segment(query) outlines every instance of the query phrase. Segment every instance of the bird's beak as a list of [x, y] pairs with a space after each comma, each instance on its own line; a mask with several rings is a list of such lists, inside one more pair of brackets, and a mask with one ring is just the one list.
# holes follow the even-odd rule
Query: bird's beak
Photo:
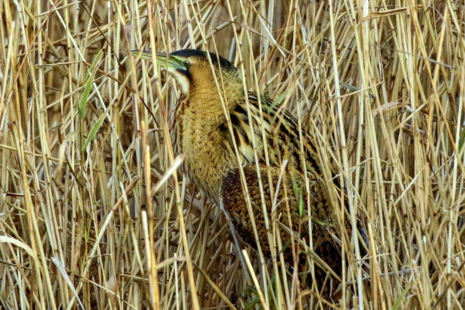
[[[156, 59], [159, 66], [167, 68], [169, 70], [174, 70], [178, 69], [183, 70], [187, 70], [186, 66], [184, 65], [183, 64], [183, 59], [177, 57], [173, 55], [166, 54], [166, 53], [165, 53], [160, 52], [156, 53]], [[133, 50], [131, 51], [132, 55], [136, 57], [140, 55], [140, 58], [146, 60], [150, 60], [152, 57], [152, 52], [148, 50], [144, 51]]]

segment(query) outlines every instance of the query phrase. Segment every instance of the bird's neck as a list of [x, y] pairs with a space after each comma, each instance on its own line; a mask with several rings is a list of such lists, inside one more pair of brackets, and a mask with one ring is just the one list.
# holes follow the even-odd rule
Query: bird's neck
[[191, 110], [195, 112], [195, 117], [205, 125], [210, 125], [215, 126], [224, 123], [226, 119], [225, 114], [226, 111], [230, 112], [234, 110], [237, 104], [240, 100], [244, 100], [244, 91], [240, 88], [228, 86], [220, 92], [217, 88], [213, 89], [201, 88], [192, 90], [187, 98]]

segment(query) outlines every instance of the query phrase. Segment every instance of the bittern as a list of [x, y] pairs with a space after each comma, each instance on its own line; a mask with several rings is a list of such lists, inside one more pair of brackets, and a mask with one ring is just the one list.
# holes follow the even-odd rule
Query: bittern
[[[173, 75], [180, 87], [181, 94], [175, 108], [173, 128], [175, 152], [186, 154], [182, 168], [189, 181], [194, 184], [213, 202], [222, 206], [228, 214], [236, 230], [245, 242], [257, 248], [254, 222], [262, 251], [267, 258], [271, 253], [268, 239], [263, 204], [269, 217], [287, 227], [282, 239], [286, 260], [292, 264], [289, 243], [291, 233], [309, 243], [309, 222], [312, 229], [314, 251], [338, 274], [341, 270], [341, 258], [337, 244], [331, 236], [338, 222], [328, 192], [328, 187], [323, 176], [322, 163], [315, 141], [290, 113], [265, 96], [245, 91], [240, 71], [227, 60], [212, 53], [196, 50], [180, 50], [169, 54], [157, 53], [157, 63]], [[142, 58], [151, 59], [151, 52], [140, 52]], [[311, 211], [308, 215], [306, 204], [308, 200]], [[248, 204], [254, 213], [250, 215]], [[138, 55], [139, 51], [133, 51], [133, 55]]]

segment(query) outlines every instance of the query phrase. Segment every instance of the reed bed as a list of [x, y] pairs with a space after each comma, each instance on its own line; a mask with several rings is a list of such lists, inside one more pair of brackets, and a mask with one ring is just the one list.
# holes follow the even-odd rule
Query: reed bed
[[[191, 0], [111, 1], [89, 0], [1, 0], [0, 11], [0, 309], [381, 309], [461, 309], [465, 308], [464, 231], [464, 169], [465, 25], [465, 5], [458, 1], [397, 1]], [[284, 265], [282, 256], [262, 262], [256, 251], [242, 244], [246, 266], [241, 262], [222, 211], [185, 182], [178, 168], [184, 157], [174, 155], [169, 134], [171, 112], [179, 92], [175, 82], [151, 61], [139, 61], [126, 52], [131, 49], [173, 51], [185, 48], [209, 50], [233, 61], [243, 74], [248, 88], [278, 99], [318, 141], [327, 165], [336, 166], [344, 183], [349, 205], [341, 205], [340, 216], [359, 222], [366, 232], [370, 247], [366, 256], [359, 249], [362, 245], [344, 228], [340, 235], [345, 271], [341, 288], [331, 296], [321, 295], [317, 288], [298, 285], [298, 277]]]

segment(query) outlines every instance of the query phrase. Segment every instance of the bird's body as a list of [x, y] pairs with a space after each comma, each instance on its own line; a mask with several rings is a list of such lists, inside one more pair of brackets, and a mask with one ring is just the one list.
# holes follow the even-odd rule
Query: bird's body
[[[324, 180], [319, 157], [314, 142], [305, 130], [289, 112], [274, 104], [269, 98], [244, 91], [239, 71], [223, 58], [210, 53], [211, 65], [204, 51], [183, 50], [164, 56], [169, 70], [176, 78], [181, 87], [182, 93], [175, 110], [173, 132], [176, 152], [186, 154], [182, 172], [210, 199], [218, 205], [223, 205], [239, 234], [245, 242], [256, 247], [256, 240], [241, 178], [241, 169], [246, 182], [259, 242], [265, 255], [269, 257], [270, 249], [263, 211], [264, 204], [270, 218], [288, 227], [309, 244], [309, 222], [312, 223], [313, 243], [315, 250], [337, 273], [340, 269], [340, 255], [331, 235], [337, 222]], [[283, 243], [291, 239], [289, 233], [282, 231]], [[287, 248], [285, 257], [290, 258], [291, 250]]]

